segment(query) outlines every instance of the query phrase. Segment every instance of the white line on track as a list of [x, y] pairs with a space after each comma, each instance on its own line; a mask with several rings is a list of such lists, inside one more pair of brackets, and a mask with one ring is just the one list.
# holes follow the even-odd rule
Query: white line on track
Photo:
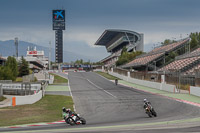
[[96, 87], [102, 90], [111, 96], [115, 98], [118, 98], [109, 92], [98, 86], [92, 82], [88, 79], [87, 79], [89, 83], [90, 83]]
[[[68, 78], [59, 74], [58, 75], [64, 78], [68, 79], [68, 86], [70, 93], [70, 94], [72, 98], [73, 99], [74, 99], [71, 91], [70, 85], [69, 76]], [[76, 112], [75, 103], [73, 106], [75, 112]], [[68, 75], [68, 74], [67, 73], [67, 75]]]
[[[68, 85], [71, 97], [73, 98], [71, 99], [74, 99], [71, 91], [69, 77], [68, 79]], [[75, 104], [73, 105], [74, 111], [75, 113], [76, 111]]]

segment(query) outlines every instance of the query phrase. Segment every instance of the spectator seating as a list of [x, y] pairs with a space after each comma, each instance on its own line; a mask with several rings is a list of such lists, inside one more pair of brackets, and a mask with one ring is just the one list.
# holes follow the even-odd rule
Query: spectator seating
[[132, 67], [140, 66], [144, 66], [155, 61], [165, 55], [166, 52], [170, 52], [173, 51], [182, 46], [186, 44], [185, 43], [189, 41], [189, 38], [188, 38], [181, 40], [181, 41], [170, 44], [156, 48], [148, 53], [137, 57], [137, 58], [123, 66], [121, 67], [125, 68]]

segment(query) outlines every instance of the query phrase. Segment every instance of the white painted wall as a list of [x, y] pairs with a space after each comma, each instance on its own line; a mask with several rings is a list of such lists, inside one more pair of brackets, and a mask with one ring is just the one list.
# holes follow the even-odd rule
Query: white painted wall
[[198, 87], [190, 86], [190, 94], [197, 96], [200, 96], [200, 87]]
[[109, 74], [124, 80], [132, 83], [148, 87], [161, 90], [171, 92], [176, 92], [176, 86], [174, 85], [172, 85], [164, 83], [153, 82], [151, 81], [141, 80], [129, 77], [129, 76], [120, 75], [120, 74], [109, 71], [108, 74], [109, 72]]
[[[42, 91], [40, 90], [39, 92], [33, 95], [19, 96], [14, 96], [12, 97], [16, 97], [16, 105], [19, 105], [32, 104], [38, 101], [42, 98]], [[12, 103], [11, 104], [12, 106]]]

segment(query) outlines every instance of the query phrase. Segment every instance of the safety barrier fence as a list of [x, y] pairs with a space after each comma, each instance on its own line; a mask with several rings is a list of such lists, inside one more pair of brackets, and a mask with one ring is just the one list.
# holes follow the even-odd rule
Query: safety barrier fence
[[12, 106], [21, 105], [28, 104], [32, 104], [40, 100], [45, 94], [45, 90], [48, 86], [48, 83], [47, 82], [43, 82], [39, 85], [41, 85], [41, 88], [36, 92], [35, 90], [34, 94], [27, 95], [23, 96], [16, 95], [12, 96], [11, 104]]
[[[161, 84], [160, 82], [156, 82], [144, 80], [133, 78], [129, 75], [131, 75], [129, 71], [127, 71], [127, 74], [114, 72], [112, 68], [110, 71], [108, 71], [109, 74], [124, 80], [129, 82], [143, 86], [144, 86], [156, 89], [165, 91], [175, 93], [179, 93], [180, 91], [181, 90], [177, 88], [176, 85], [168, 84], [165, 82], [165, 76], [163, 74], [161, 77], [163, 76], [164, 78], [161, 78]], [[200, 87], [190, 86], [189, 87], [189, 94], [197, 96], [200, 96]]]
[[12, 98], [11, 105], [13, 106], [17, 105], [32, 104], [40, 100], [43, 96], [43, 92], [41, 89], [39, 92], [33, 95], [19, 96], [13, 96]]
[[124, 80], [132, 83], [148, 87], [152, 88], [166, 91], [171, 92], [178, 92], [178, 90], [177, 90], [175, 85], [166, 84], [165, 82], [161, 83], [149, 81], [141, 80], [132, 78], [128, 75], [130, 75], [130, 72], [126, 72], [128, 73], [127, 75], [129, 76], [126, 76], [113, 72], [110, 71], [108, 72], [109, 74]]
[[199, 96], [200, 98], [200, 87], [198, 87], [190, 86], [190, 92], [189, 90], [190, 94], [197, 96]]

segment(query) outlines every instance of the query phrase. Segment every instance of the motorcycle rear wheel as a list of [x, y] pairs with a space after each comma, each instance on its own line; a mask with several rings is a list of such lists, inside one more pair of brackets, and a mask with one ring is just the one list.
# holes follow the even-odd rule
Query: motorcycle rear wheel
[[71, 126], [75, 125], [76, 124], [74, 120], [71, 118], [70, 117], [68, 121]]
[[155, 117], [157, 117], [157, 113], [155, 111], [152, 113], [154, 116]]
[[152, 115], [150, 112], [146, 112], [151, 119]]
[[153, 108], [152, 110], [152, 115], [155, 117], [157, 117], [157, 114]]

